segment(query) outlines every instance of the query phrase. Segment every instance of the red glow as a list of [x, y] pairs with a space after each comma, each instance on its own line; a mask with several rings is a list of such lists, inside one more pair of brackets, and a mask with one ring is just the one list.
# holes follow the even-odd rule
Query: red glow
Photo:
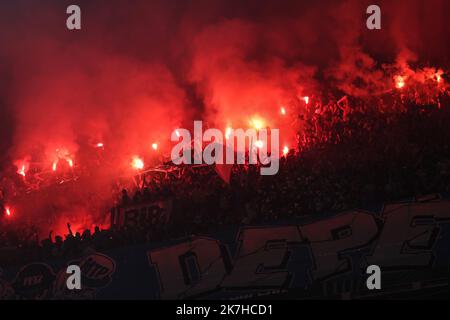
[[265, 123], [263, 119], [256, 117], [254, 118], [252, 118], [249, 123], [251, 126], [257, 130], [261, 130], [265, 125]]
[[10, 208], [9, 207], [5, 207], [5, 212], [8, 217], [11, 216], [12, 216], [12, 212]]
[[228, 127], [226, 129], [225, 136], [226, 140], [228, 140], [231, 134], [232, 130], [232, 128]]
[[258, 140], [255, 142], [255, 146], [258, 148], [262, 148], [264, 146], [264, 142], [262, 140]]
[[397, 76], [395, 77], [396, 87], [398, 89], [402, 89], [405, 85], [405, 77], [401, 76]]
[[134, 157], [133, 158], [131, 164], [132, 167], [137, 170], [142, 170], [144, 167], [144, 163], [142, 159], [136, 156]]
[[24, 177], [26, 176], [25, 167], [25, 165], [24, 165], [18, 170], [18, 174], [22, 175]]
[[26, 158], [22, 160], [18, 160], [14, 162], [14, 163], [17, 168], [17, 174], [22, 175], [20, 176], [26, 177], [26, 173], [28, 172], [30, 165], [30, 161], [29, 157], [26, 157]]
[[442, 76], [443, 72], [442, 70], [438, 70], [435, 74], [435, 78], [437, 83], [439, 84], [443, 82]]
[[309, 104], [309, 98], [310, 97], [306, 96], [304, 97], [303, 98], [304, 102], [307, 104]]
[[[81, 37], [75, 42], [63, 32], [47, 34], [47, 28], [33, 28], [33, 24], [42, 25], [41, 17], [50, 27], [61, 19], [60, 14], [41, 15], [28, 19], [28, 6], [20, 6], [25, 18], [8, 27], [9, 19], [0, 19], [6, 28], [0, 29], [0, 34], [12, 40], [0, 48], [6, 68], [12, 73], [4, 81], [12, 122], [4, 133], [12, 148], [3, 152], [6, 159], [21, 160], [0, 177], [13, 178], [20, 188], [5, 191], [5, 197], [34, 190], [41, 192], [26, 210], [18, 206], [22, 199], [4, 199], [13, 206], [14, 218], [28, 217], [33, 214], [44, 219], [53, 215], [45, 209], [51, 206], [60, 216], [64, 210], [74, 212], [72, 222], [91, 215], [102, 216], [105, 212], [95, 209], [112, 203], [109, 180], [128, 175], [135, 175], [170, 158], [171, 134], [180, 141], [195, 120], [204, 120], [204, 128], [221, 128], [228, 143], [233, 139], [232, 128], [261, 130], [267, 127], [280, 129], [278, 150], [281, 156], [300, 154], [316, 140], [309, 139], [306, 130], [322, 135], [320, 122], [334, 129], [334, 121], [327, 121], [340, 106], [336, 120], [340, 132], [323, 138], [325, 144], [346, 138], [346, 132], [353, 132], [351, 120], [354, 102], [359, 106], [359, 99], [380, 94], [380, 105], [388, 107], [391, 101], [401, 105], [396, 96], [423, 95], [426, 105], [433, 105], [436, 96], [444, 102], [448, 99], [448, 64], [444, 73], [432, 65], [440, 63], [432, 57], [448, 57], [445, 35], [437, 32], [448, 23], [440, 13], [435, 16], [441, 21], [433, 21], [431, 6], [422, 20], [421, 1], [413, 0], [410, 9], [399, 15], [392, 14], [390, 28], [379, 37], [368, 38], [359, 18], [364, 9], [355, 0], [332, 8], [326, 4], [316, 4], [309, 8], [300, 1], [293, 1], [285, 8], [277, 6], [275, 18], [271, 11], [274, 4], [258, 3], [262, 10], [255, 10], [253, 2], [241, 6], [227, 1], [207, 1], [181, 6], [161, 4], [147, 7], [141, 4], [124, 9], [115, 5], [110, 8], [116, 17], [108, 27], [115, 37], [105, 37], [104, 25], [110, 15], [109, 8], [98, 18], [103, 20], [90, 26], [89, 37]], [[253, 139], [253, 149], [273, 146], [261, 137]], [[59, 197], [51, 192], [56, 183], [71, 191]], [[94, 204], [85, 194], [96, 194], [104, 192]], [[313, 26], [325, 14], [333, 21]], [[349, 103], [334, 103], [344, 95], [349, 97]], [[397, 111], [386, 108], [382, 113], [387, 117]], [[403, 8], [401, 4], [393, 4], [387, 11]], [[13, 4], [0, 11], [6, 17]], [[29, 30], [30, 36], [20, 37], [21, 30]], [[183, 20], [166, 22], [159, 26], [167, 17]], [[378, 96], [373, 96], [373, 109], [378, 105]], [[22, 160], [29, 154], [31, 167]], [[405, 53], [406, 47], [419, 52]], [[429, 36], [420, 30], [427, 26]], [[132, 22], [122, 15], [131, 14]], [[146, 28], [149, 21], [153, 21], [152, 28]], [[63, 230], [68, 219], [62, 219]], [[401, 76], [402, 82], [397, 82], [396, 76]], [[428, 59], [422, 61], [423, 52]], [[70, 188], [73, 179], [76, 187]], [[129, 40], [129, 47], [122, 47]], [[76, 45], [77, 55], [72, 54]], [[68, 50], [52, 50], [60, 47]]]

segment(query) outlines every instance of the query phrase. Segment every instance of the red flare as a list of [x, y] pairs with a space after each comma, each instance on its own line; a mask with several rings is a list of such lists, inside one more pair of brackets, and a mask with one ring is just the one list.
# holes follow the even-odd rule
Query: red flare
[[232, 128], [228, 127], [226, 128], [225, 137], [227, 141], [230, 137], [232, 130]]
[[309, 98], [310, 97], [306, 96], [304, 97], [303, 98], [304, 101], [307, 105], [309, 102]]
[[24, 177], [26, 176], [25, 167], [25, 165], [24, 165], [18, 170], [18, 174], [23, 176]]
[[255, 146], [258, 148], [262, 148], [264, 146], [264, 142], [262, 140], [258, 140], [255, 142]]
[[258, 130], [262, 129], [265, 125], [264, 120], [260, 118], [254, 117], [256, 118], [251, 119], [249, 123], [251, 126], [257, 130]]
[[136, 156], [134, 157], [133, 158], [131, 164], [132, 167], [137, 170], [142, 170], [144, 167], [144, 163], [142, 159]]
[[396, 87], [398, 89], [402, 89], [405, 85], [405, 77], [401, 76], [397, 76], [395, 77]]

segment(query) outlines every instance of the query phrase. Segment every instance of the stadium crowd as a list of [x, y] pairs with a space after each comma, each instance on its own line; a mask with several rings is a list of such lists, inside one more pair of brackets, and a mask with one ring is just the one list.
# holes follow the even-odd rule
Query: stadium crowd
[[168, 174], [152, 178], [148, 184], [136, 190], [128, 190], [116, 187], [116, 206], [126, 206], [146, 202], [168, 200], [172, 201], [170, 222], [151, 225], [118, 228], [114, 226], [106, 230], [96, 227], [94, 232], [87, 230], [82, 233], [73, 233], [69, 222], [66, 237], [49, 235], [47, 239], [38, 239], [36, 230], [29, 226], [20, 226], [13, 229], [0, 227], [0, 266], [42, 259], [70, 258], [94, 250], [104, 250], [132, 244], [155, 242], [202, 233], [212, 233], [230, 225], [260, 224], [293, 219], [330, 212], [337, 212], [358, 207], [371, 207], [383, 202], [436, 193], [450, 192], [450, 149], [448, 137], [450, 133], [450, 99], [446, 93], [429, 103], [418, 103], [414, 100], [392, 95], [364, 101], [346, 97], [326, 103], [311, 103], [298, 118], [300, 129], [297, 137], [298, 146], [280, 159], [280, 170], [276, 176], [260, 176], [258, 166], [234, 165], [228, 184], [217, 174], [214, 165], [195, 168], [187, 166], [179, 168], [176, 174]]

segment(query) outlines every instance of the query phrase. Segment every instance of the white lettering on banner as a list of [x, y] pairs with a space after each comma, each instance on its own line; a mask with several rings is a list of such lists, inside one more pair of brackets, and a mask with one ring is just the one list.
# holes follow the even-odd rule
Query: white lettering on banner
[[187, 297], [215, 289], [220, 283], [226, 272], [223, 256], [219, 241], [207, 238], [198, 238], [190, 242], [184, 243], [168, 248], [164, 248], [151, 251], [148, 255], [150, 264], [155, 266], [159, 276], [161, 297], [165, 299], [178, 299]]
[[[381, 289], [381, 269], [384, 273], [392, 271], [409, 271], [411, 266], [431, 268], [435, 259], [437, 244], [441, 246], [440, 267], [448, 271], [448, 251], [442, 242], [449, 237], [442, 234], [443, 225], [450, 223], [450, 201], [446, 200], [437, 201], [388, 204], [380, 214], [361, 211], [350, 211], [305, 225], [276, 226], [266, 227], [246, 227], [241, 230], [236, 241], [239, 246], [233, 260], [227, 261], [228, 257], [217, 240], [203, 238], [171, 247], [153, 250], [148, 253], [150, 260], [158, 270], [162, 298], [186, 298], [217, 290], [259, 290], [258, 293], [274, 292], [278, 289], [305, 288], [311, 284], [325, 284], [327, 280], [332, 284], [336, 284], [343, 279], [335, 276], [350, 276], [355, 275], [363, 277], [363, 288]], [[390, 285], [409, 284], [408, 279], [389, 280]], [[241, 293], [240, 298], [251, 297], [243, 291], [236, 291]], [[302, 266], [298, 260], [309, 261]], [[359, 290], [357, 285], [348, 290]], [[384, 279], [383, 288], [389, 287]], [[297, 250], [308, 246], [310, 250]], [[298, 280], [311, 277], [311, 281]], [[292, 253], [299, 254], [294, 260]], [[331, 290], [331, 295], [339, 291]], [[352, 261], [356, 254], [358, 260]], [[234, 261], [234, 267], [228, 267]], [[379, 267], [379, 273], [373, 265]]]
[[297, 226], [285, 226], [283, 227], [247, 228], [240, 233], [238, 240], [240, 244], [238, 254], [234, 261], [233, 272], [224, 279], [222, 286], [227, 288], [240, 287], [254, 288], [257, 287], [271, 287], [278, 288], [284, 285], [289, 278], [289, 272], [285, 268], [289, 258], [290, 246], [294, 246], [301, 243], [302, 239], [299, 230]]
[[405, 266], [406, 267], [421, 267], [428, 266], [432, 261], [433, 255], [431, 251], [432, 247], [436, 241], [439, 230], [439, 221], [444, 219], [448, 221], [450, 217], [449, 201], [435, 201], [437, 202], [392, 204], [386, 206], [383, 215], [385, 220], [381, 235], [378, 239], [373, 255], [367, 258], [370, 264], [376, 264], [384, 268]]
[[309, 242], [314, 255], [315, 267], [313, 273], [315, 279], [323, 278], [333, 274], [350, 271], [351, 266], [349, 262], [341, 253], [345, 250], [364, 246], [369, 244], [372, 239], [377, 235], [378, 228], [373, 215], [363, 212], [355, 211], [336, 216], [328, 219], [303, 226], [300, 227], [301, 233]]

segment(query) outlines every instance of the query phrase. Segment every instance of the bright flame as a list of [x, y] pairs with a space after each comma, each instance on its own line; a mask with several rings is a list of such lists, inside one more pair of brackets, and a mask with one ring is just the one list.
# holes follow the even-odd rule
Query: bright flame
[[309, 102], [309, 98], [310, 97], [306, 96], [304, 97], [303, 98], [304, 101], [307, 105]]
[[286, 146], [284, 146], [283, 151], [283, 155], [286, 156], [289, 152], [289, 148]]
[[282, 108], [281, 106], [280, 111], [282, 115], [286, 115], [286, 110], [283, 106]]
[[100, 142], [99, 143], [98, 142], [96, 146], [99, 148], [103, 148], [104, 146], [104, 144]]
[[17, 173], [20, 175], [22, 175], [24, 177], [26, 176], [25, 167], [25, 165], [22, 165], [22, 166], [18, 171]]
[[259, 118], [254, 118], [249, 122], [251, 126], [255, 128], [257, 130], [258, 130], [262, 129], [265, 125], [263, 120]]
[[144, 163], [142, 159], [136, 156], [134, 157], [133, 158], [131, 164], [132, 167], [137, 170], [142, 170], [144, 167]]
[[52, 170], [55, 171], [56, 171], [57, 167], [58, 161], [54, 161], [56, 162], [53, 162], [52, 166]]
[[72, 169], [73, 167], [73, 160], [69, 159], [67, 159], [67, 162]]
[[11, 216], [12, 214], [11, 209], [9, 207], [5, 207], [5, 211], [7, 216]]
[[405, 78], [402, 76], [396, 76], [395, 79], [396, 84], [396, 88], [399, 89], [403, 88], [405, 85]]
[[264, 144], [262, 140], [257, 140], [254, 144], [257, 148], [261, 148], [265, 145]]
[[25, 177], [28, 170], [29, 170], [30, 164], [29, 159], [27, 158], [24, 159], [15, 161], [14, 164], [17, 168], [17, 169], [16, 173], [24, 177]]
[[442, 70], [438, 70], [435, 75], [437, 83], [440, 83], [442, 80], [442, 76], [443, 72]]
[[231, 134], [232, 130], [232, 128], [228, 127], [226, 129], [225, 136], [226, 140], [228, 140]]
[[152, 145], [152, 149], [156, 151], [158, 148], [158, 144], [157, 143], [153, 143]]

